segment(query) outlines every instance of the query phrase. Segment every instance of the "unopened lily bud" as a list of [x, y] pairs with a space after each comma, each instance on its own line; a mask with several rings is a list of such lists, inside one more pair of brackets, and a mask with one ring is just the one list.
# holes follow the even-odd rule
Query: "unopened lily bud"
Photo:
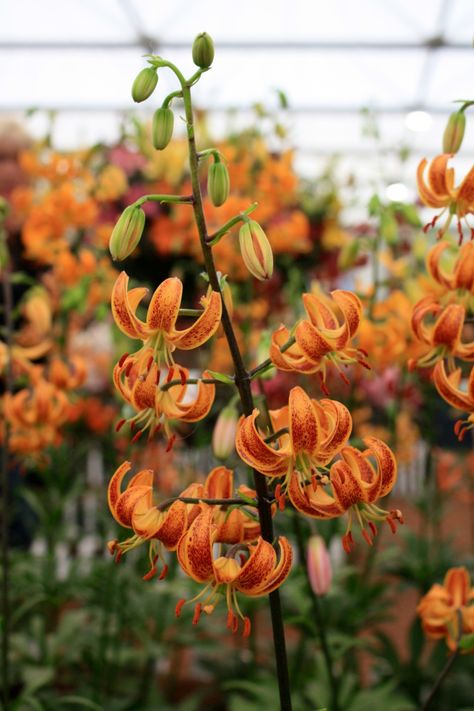
[[307, 557], [307, 569], [311, 587], [315, 595], [322, 596], [328, 592], [331, 586], [332, 576], [332, 571], [331, 562], [328, 550], [322, 537], [316, 535], [310, 537], [308, 542]]
[[250, 273], [256, 278], [260, 280], [264, 280], [270, 278], [273, 272], [273, 255], [271, 246], [261, 226], [255, 220], [250, 220], [242, 225], [239, 232], [239, 239], [241, 255], [246, 266]]
[[157, 109], [153, 117], [152, 130], [152, 140], [154, 148], [158, 150], [163, 150], [169, 143], [173, 134], [174, 122], [174, 115], [172, 109], [165, 107]]
[[464, 111], [459, 111], [452, 113], [449, 117], [448, 122], [443, 135], [443, 153], [456, 153], [461, 146], [463, 140], [465, 129], [466, 119]]
[[152, 67], [147, 67], [140, 71], [134, 81], [132, 88], [132, 97], [135, 102], [142, 102], [151, 96], [158, 82], [158, 75], [156, 69]]
[[225, 460], [233, 453], [235, 446], [235, 438], [237, 429], [238, 417], [236, 410], [233, 406], [226, 406], [220, 413], [215, 424], [212, 439], [212, 449], [215, 457], [220, 460]]
[[221, 206], [226, 201], [229, 194], [230, 186], [230, 181], [227, 168], [224, 163], [219, 160], [212, 163], [209, 167], [207, 189], [208, 187], [208, 194], [213, 205], [217, 207]]
[[214, 57], [214, 44], [212, 39], [208, 33], [204, 32], [196, 36], [192, 48], [192, 55], [193, 61], [199, 68], [208, 68], [212, 64]]
[[139, 243], [142, 235], [145, 223], [145, 213], [139, 206], [131, 205], [125, 209], [116, 224], [111, 235], [109, 243], [109, 249], [114, 261], [121, 261], [125, 259], [132, 253]]

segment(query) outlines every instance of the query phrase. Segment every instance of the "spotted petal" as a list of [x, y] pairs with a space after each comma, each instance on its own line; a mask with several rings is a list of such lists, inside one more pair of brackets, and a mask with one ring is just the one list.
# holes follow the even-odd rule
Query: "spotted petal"
[[145, 288], [138, 288], [128, 291], [128, 286], [129, 278], [126, 272], [121, 272], [114, 285], [111, 297], [111, 304], [113, 316], [117, 325], [123, 333], [134, 339], [145, 339], [148, 335], [147, 327], [135, 314], [138, 305], [148, 290]]
[[213, 523], [213, 508], [202, 503], [202, 508], [201, 512], [192, 523], [187, 532], [183, 535], [178, 544], [177, 551], [178, 560], [185, 573], [197, 582], [205, 582], [213, 577], [213, 563], [212, 550], [213, 540], [212, 535], [216, 529]]
[[275, 450], [265, 443], [258, 431], [255, 422], [260, 413], [258, 409], [254, 409], [252, 415], [240, 419], [237, 430], [236, 441], [236, 449], [239, 455], [248, 465], [269, 476], [278, 476], [287, 470], [291, 454], [289, 446]]
[[203, 312], [199, 318], [189, 327], [183, 330], [177, 330], [173, 328], [169, 338], [176, 348], [184, 350], [188, 350], [196, 348], [205, 343], [209, 338], [215, 334], [220, 324], [222, 312], [222, 302], [220, 294], [216, 291], [212, 291], [209, 297], [205, 297], [202, 301], [205, 307]]

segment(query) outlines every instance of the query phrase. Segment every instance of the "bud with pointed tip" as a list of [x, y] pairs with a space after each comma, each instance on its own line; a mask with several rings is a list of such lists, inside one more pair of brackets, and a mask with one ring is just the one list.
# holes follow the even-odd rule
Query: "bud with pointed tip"
[[174, 123], [174, 115], [172, 110], [167, 107], [163, 107], [156, 110], [153, 117], [152, 130], [152, 142], [155, 149], [162, 150], [169, 144], [173, 133]]
[[452, 113], [449, 117], [448, 122], [443, 135], [443, 153], [456, 153], [461, 146], [463, 140], [465, 129], [466, 119], [464, 111], [459, 111]]
[[239, 241], [241, 254], [244, 262], [250, 273], [256, 278], [260, 280], [264, 280], [270, 278], [273, 273], [273, 255], [271, 246], [261, 226], [255, 220], [248, 220], [241, 227], [239, 233]]
[[158, 75], [156, 69], [152, 67], [147, 67], [140, 71], [134, 81], [132, 88], [132, 97], [135, 102], [142, 102], [151, 96], [158, 82]]
[[207, 189], [208, 187], [208, 194], [213, 205], [217, 207], [221, 206], [226, 201], [229, 194], [230, 186], [230, 181], [227, 168], [223, 162], [218, 159], [209, 166]]
[[194, 64], [201, 68], [208, 68], [212, 64], [214, 57], [214, 44], [212, 39], [208, 33], [204, 32], [196, 36], [192, 48], [192, 56]]
[[315, 595], [322, 596], [328, 592], [331, 586], [332, 576], [332, 571], [331, 562], [328, 550], [322, 537], [315, 535], [309, 538], [307, 552], [307, 567], [309, 580], [313, 591]]
[[212, 448], [214, 456], [218, 459], [224, 461], [232, 454], [235, 448], [235, 439], [237, 430], [238, 416], [236, 410], [233, 406], [229, 405], [222, 410], [219, 414], [214, 427], [212, 438]]
[[109, 243], [109, 249], [114, 261], [121, 261], [125, 259], [132, 253], [139, 243], [142, 235], [145, 223], [145, 213], [141, 208], [135, 205], [131, 205], [125, 209], [116, 224], [111, 235]]

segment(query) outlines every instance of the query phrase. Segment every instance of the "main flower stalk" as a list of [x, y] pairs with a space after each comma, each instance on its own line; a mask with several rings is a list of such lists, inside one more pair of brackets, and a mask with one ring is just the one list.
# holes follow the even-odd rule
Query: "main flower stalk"
[[[195, 141], [193, 112], [191, 94], [191, 82], [187, 82], [176, 67], [171, 67], [175, 72], [181, 84], [185, 111], [193, 201], [193, 208], [206, 270], [212, 289], [221, 293], [220, 286], [211, 248], [208, 243], [208, 233], [203, 208], [199, 177], [199, 159]], [[281, 711], [292, 711], [286, 647], [279, 592], [278, 588], [269, 595], [274, 645], [281, 706]], [[243, 412], [246, 416], [251, 415], [254, 407], [250, 384], [250, 375], [245, 367], [225, 302], [222, 298], [222, 326], [230, 349], [235, 371], [235, 381], [241, 400]], [[258, 502], [258, 508], [262, 537], [271, 544], [274, 538], [270, 498], [265, 477], [254, 469], [253, 473]]]

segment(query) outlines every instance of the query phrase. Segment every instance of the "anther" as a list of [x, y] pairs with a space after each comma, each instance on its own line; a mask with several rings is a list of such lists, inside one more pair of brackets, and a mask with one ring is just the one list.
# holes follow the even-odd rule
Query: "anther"
[[179, 618], [181, 614], [182, 609], [187, 600], [184, 599], [180, 599], [177, 604], [175, 610], [175, 616]]
[[122, 428], [126, 421], [126, 419], [121, 419], [117, 424], [114, 431], [119, 432], [121, 428]]
[[195, 606], [194, 616], [193, 617], [192, 624], [195, 625], [198, 623], [201, 615], [201, 603], [197, 603]]
[[244, 621], [244, 623], [242, 637], [247, 638], [245, 637], [249, 637], [251, 630], [251, 623], [249, 618], [245, 616]]

